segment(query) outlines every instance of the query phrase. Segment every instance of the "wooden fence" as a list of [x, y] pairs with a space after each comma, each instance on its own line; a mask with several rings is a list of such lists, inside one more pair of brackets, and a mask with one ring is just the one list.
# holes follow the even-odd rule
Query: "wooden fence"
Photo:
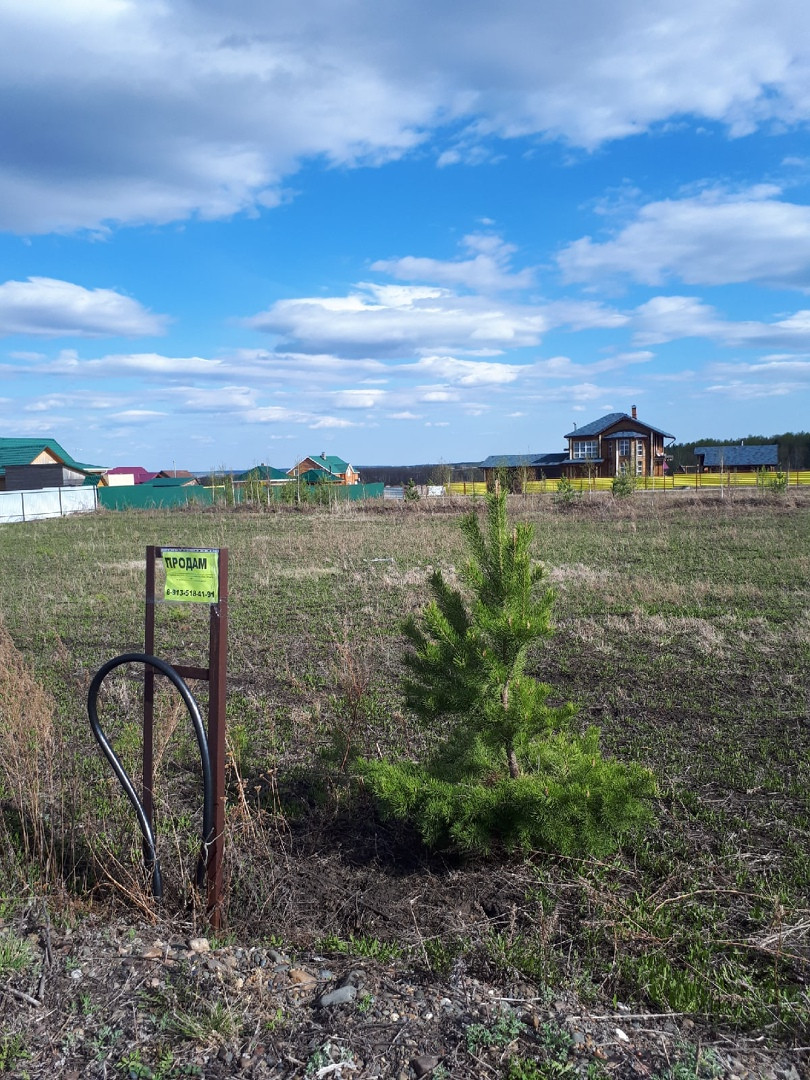
[[[761, 488], [767, 491], [777, 476], [785, 475], [787, 488], [810, 485], [810, 471], [794, 471], [783, 474], [771, 472], [731, 472], [718, 473], [675, 473], [666, 477], [637, 477], [635, 486], [638, 491], [668, 491], [728, 488]], [[574, 491], [611, 491], [613, 478], [601, 478], [582, 476], [570, 478]], [[451, 483], [447, 487], [447, 494], [484, 496], [487, 484], [480, 481]], [[527, 481], [524, 488], [526, 494], [543, 493], [556, 493], [559, 481], [555, 479]]]

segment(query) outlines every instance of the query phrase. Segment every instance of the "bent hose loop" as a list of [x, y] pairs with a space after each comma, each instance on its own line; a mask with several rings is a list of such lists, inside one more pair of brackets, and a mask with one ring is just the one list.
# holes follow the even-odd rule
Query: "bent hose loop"
[[214, 817], [212, 777], [208, 741], [199, 708], [186, 683], [171, 665], [157, 657], [142, 653], [124, 653], [108, 661], [98, 670], [89, 688], [87, 706], [90, 723], [93, 733], [135, 811], [143, 837], [146, 853], [145, 860], [147, 869], [152, 872], [152, 891], [156, 899], [161, 899], [163, 892], [162, 879], [153, 830], [138, 796], [127, 773], [101, 728], [98, 717], [97, 700], [101, 685], [107, 675], [117, 667], [130, 663], [140, 663], [151, 667], [168, 678], [178, 690], [191, 717], [200, 752], [204, 793], [201, 852], [197, 868], [197, 884], [200, 888], [204, 882], [208, 849], [213, 840]]

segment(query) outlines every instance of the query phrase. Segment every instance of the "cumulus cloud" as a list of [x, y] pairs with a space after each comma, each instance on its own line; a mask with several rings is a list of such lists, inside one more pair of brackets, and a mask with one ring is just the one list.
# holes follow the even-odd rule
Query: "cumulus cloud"
[[482, 296], [459, 296], [445, 289], [416, 286], [388, 287], [368, 283], [346, 297], [309, 297], [278, 301], [266, 311], [245, 321], [254, 329], [279, 335], [291, 350], [356, 357], [398, 357], [445, 349], [512, 348], [537, 344], [548, 324], [541, 310], [527, 305], [498, 303]]
[[439, 379], [462, 386], [481, 386], [511, 383], [528, 370], [530, 366], [490, 362], [464, 360], [449, 356], [428, 356], [406, 367], [416, 374]]
[[634, 313], [635, 339], [640, 345], [658, 344], [684, 338], [697, 337], [715, 341], [723, 345], [768, 348], [788, 348], [806, 350], [810, 347], [810, 310], [801, 310], [783, 318], [768, 322], [749, 320], [734, 321], [722, 318], [713, 307], [694, 297], [676, 296], [658, 296], [638, 307]]
[[517, 249], [497, 235], [489, 234], [471, 234], [464, 238], [462, 246], [473, 257], [452, 261], [446, 261], [422, 257], [406, 256], [398, 259], [378, 260], [372, 264], [372, 269], [405, 281], [424, 281], [447, 286], [459, 286], [478, 292], [497, 292], [530, 287], [534, 282], [534, 272], [531, 268], [513, 272], [510, 267], [511, 258]]
[[595, 282], [614, 275], [624, 275], [643, 284], [659, 286], [672, 277], [688, 284], [718, 285], [753, 281], [810, 290], [810, 207], [777, 199], [778, 189], [762, 185], [737, 194], [714, 190], [688, 198], [663, 200], [642, 206], [635, 219], [619, 231], [613, 238], [600, 242], [586, 236], [568, 245], [557, 258], [566, 280]]
[[30, 277], [25, 281], [10, 281], [0, 284], [0, 335], [23, 334], [38, 336], [64, 336], [87, 337], [117, 336], [136, 337], [162, 334], [166, 330], [167, 317], [151, 313], [136, 301], [110, 289], [87, 289], [73, 283], [45, 277]]
[[677, 117], [707, 118], [740, 135], [768, 122], [793, 123], [806, 118], [810, 101], [806, 75], [810, 50], [810, 9], [792, 0], [682, 0], [674, 14], [670, 0], [584, 0], [564, 8], [527, 0], [473, 1], [463, 9], [415, 0], [374, 6], [278, 3], [191, 4], [186, 0], [92, 3], [43, 1], [0, 6], [0, 95], [15, 104], [0, 117], [0, 227], [26, 233], [101, 227], [112, 223], [165, 222], [196, 216], [218, 218], [276, 203], [286, 180], [306, 159], [347, 166], [385, 163], [429, 142], [442, 165], [489, 159], [489, 139], [538, 134], [591, 148]]

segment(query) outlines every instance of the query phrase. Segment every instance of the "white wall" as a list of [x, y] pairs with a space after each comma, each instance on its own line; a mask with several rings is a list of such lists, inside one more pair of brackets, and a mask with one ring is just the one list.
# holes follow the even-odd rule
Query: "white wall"
[[64, 487], [62, 488], [49, 488], [36, 491], [22, 491], [0, 492], [0, 523], [20, 522], [62, 516], [69, 514], [94, 511], [97, 507], [97, 491], [95, 487]]

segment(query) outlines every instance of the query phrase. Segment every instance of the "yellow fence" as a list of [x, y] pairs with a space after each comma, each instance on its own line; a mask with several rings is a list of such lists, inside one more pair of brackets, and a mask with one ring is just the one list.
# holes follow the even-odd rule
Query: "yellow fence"
[[[777, 473], [758, 473], [746, 472], [703, 473], [678, 473], [665, 477], [636, 477], [636, 489], [640, 491], [647, 490], [671, 490], [752, 487], [762, 486], [767, 490], [770, 481], [776, 477]], [[610, 491], [612, 487], [612, 478], [576, 477], [571, 480], [574, 491]], [[485, 495], [486, 484], [480, 481], [452, 483], [446, 486], [448, 494]], [[525, 493], [556, 493], [559, 480], [546, 479], [537, 481], [528, 481], [525, 486]], [[794, 471], [786, 474], [788, 487], [792, 488], [810, 484], [810, 471]]]

